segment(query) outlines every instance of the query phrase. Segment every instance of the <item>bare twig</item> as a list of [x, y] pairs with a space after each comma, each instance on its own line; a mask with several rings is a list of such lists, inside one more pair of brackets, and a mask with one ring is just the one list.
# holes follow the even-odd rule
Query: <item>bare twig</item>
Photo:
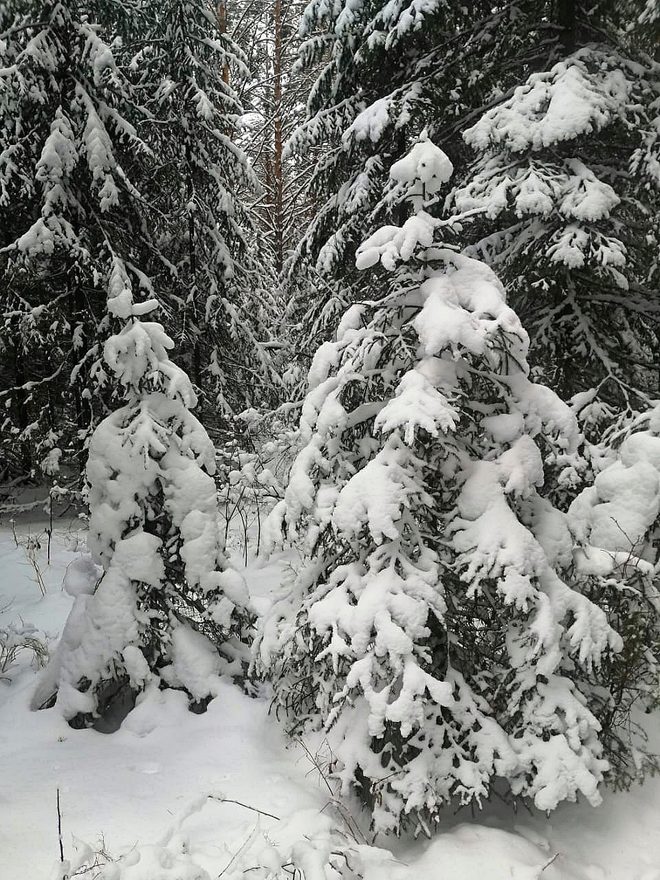
[[46, 530], [47, 536], [47, 564], [50, 565], [51, 561], [51, 546], [53, 530], [53, 496], [52, 491], [49, 494], [49, 524]]
[[298, 739], [297, 741], [303, 749], [307, 757], [310, 761], [328, 790], [331, 797], [329, 803], [336, 810], [348, 833], [357, 844], [368, 844], [369, 842], [360, 828], [359, 824], [346, 805], [337, 799], [335, 792], [331, 785], [324, 767], [322, 766], [317, 754], [312, 754], [302, 739]]
[[557, 852], [541, 867], [539, 874], [540, 873], [544, 871], [553, 864], [560, 854], [561, 853]]
[[65, 862], [64, 856], [62, 832], [62, 817], [60, 799], [60, 790], [58, 786], [56, 793], [57, 818], [58, 830], [58, 836], [60, 860], [61, 864]]
[[39, 563], [37, 555], [40, 545], [38, 538], [29, 535], [25, 545], [25, 554], [33, 569], [35, 574], [35, 579], [42, 596], [47, 595], [47, 589]]
[[234, 863], [241, 853], [245, 851], [247, 847], [251, 844], [255, 837], [258, 828], [257, 824], [250, 832], [246, 839], [232, 856], [227, 864], [218, 875], [218, 879], [224, 875]]
[[213, 795], [209, 795], [209, 799], [217, 801], [221, 803], [230, 803], [235, 804], [264, 816], [280, 821], [280, 817], [273, 814], [254, 807], [233, 799], [223, 798]]

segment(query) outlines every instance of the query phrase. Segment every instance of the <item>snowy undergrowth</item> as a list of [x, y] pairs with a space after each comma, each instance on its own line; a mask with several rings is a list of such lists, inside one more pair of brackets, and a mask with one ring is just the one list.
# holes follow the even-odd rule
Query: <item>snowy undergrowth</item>
[[[595, 809], [584, 803], [559, 807], [549, 818], [492, 804], [475, 817], [466, 811], [445, 818], [443, 829], [432, 841], [378, 838], [374, 847], [365, 848], [357, 830], [353, 836], [331, 804], [330, 794], [303, 750], [296, 744], [288, 745], [278, 725], [268, 715], [268, 696], [252, 700], [226, 682], [203, 716], [189, 713], [183, 693], [165, 691], [136, 707], [116, 734], [105, 735], [92, 730], [72, 731], [56, 711], [30, 712], [36, 673], [27, 652], [16, 658], [10, 681], [0, 682], [0, 874], [15, 880], [48, 880], [61, 875], [55, 791], [60, 788], [63, 851], [74, 872], [76, 855], [83, 856], [80, 877], [93, 877], [99, 870], [84, 872], [84, 864], [106, 863], [93, 853], [107, 852], [114, 860], [105, 864], [106, 880], [177, 880], [293, 878], [294, 865], [309, 880], [347, 880], [360, 874], [368, 880], [475, 880], [660, 880], [660, 780], [651, 780], [627, 793], [606, 793], [604, 805]], [[47, 592], [42, 597], [23, 547], [16, 547], [9, 525], [0, 524], [0, 626], [31, 625], [53, 649], [73, 600], [60, 588], [67, 566], [80, 557], [83, 534], [61, 523], [54, 534], [51, 565], [46, 564], [46, 545], [37, 550]], [[260, 611], [266, 609], [281, 567], [296, 561], [282, 558], [267, 567], [249, 566], [246, 575]], [[39, 533], [34, 525], [18, 525], [19, 531]], [[319, 744], [307, 743], [313, 753]]]

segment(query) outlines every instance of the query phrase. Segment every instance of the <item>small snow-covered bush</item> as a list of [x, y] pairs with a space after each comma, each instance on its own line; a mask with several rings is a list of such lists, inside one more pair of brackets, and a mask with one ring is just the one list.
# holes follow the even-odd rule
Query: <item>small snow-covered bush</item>
[[237, 420], [237, 425], [232, 435], [223, 440], [217, 452], [217, 477], [221, 487], [219, 495], [220, 515], [224, 523], [224, 540], [228, 539], [231, 533], [234, 540], [239, 539], [245, 563], [247, 565], [250, 543], [253, 538], [255, 554], [260, 554], [262, 520], [275, 501], [283, 497], [283, 488], [277, 471], [281, 470], [283, 454], [282, 441], [279, 435], [270, 436], [270, 429], [278, 430], [272, 419], [268, 419], [269, 434], [264, 433], [266, 418], [253, 411], [245, 411]]
[[594, 805], [601, 801], [598, 787], [608, 769], [593, 692], [601, 662], [623, 646], [602, 610], [561, 576], [574, 547], [565, 517], [545, 496], [544, 458], [572, 454], [580, 440], [575, 417], [552, 390], [529, 380], [528, 338], [492, 269], [435, 238], [444, 224], [423, 210], [451, 174], [447, 156], [425, 140], [391, 170], [394, 180], [407, 187], [416, 212], [401, 227], [385, 226], [358, 248], [357, 264], [362, 270], [379, 265], [379, 295], [352, 306], [341, 321], [335, 341], [322, 345], [312, 364], [300, 428], [305, 443], [292, 468], [286, 493], [269, 520], [272, 542], [287, 537], [302, 544], [308, 558], [263, 625], [257, 644], [256, 669], [273, 680], [276, 708], [287, 715], [292, 729], [325, 727], [337, 760], [333, 772], [344, 793], [354, 788], [370, 808], [375, 830], [398, 832], [407, 821], [427, 831], [444, 804], [478, 802], [488, 797], [497, 779], [505, 781], [512, 795], [529, 798], [543, 811], [581, 795]]
[[172, 686], [187, 691], [192, 707], [202, 707], [215, 693], [220, 672], [240, 669], [241, 639], [249, 618], [246, 589], [241, 578], [224, 560], [217, 516], [214, 448], [205, 430], [190, 411], [197, 401], [188, 377], [167, 356], [173, 345], [160, 324], [140, 319], [158, 306], [155, 300], [134, 303], [130, 280], [122, 264], [116, 261], [109, 283], [108, 312], [125, 323], [121, 331], [106, 341], [104, 360], [125, 394], [126, 404], [101, 422], [91, 439], [87, 471], [90, 514], [88, 543], [94, 563], [103, 569], [98, 580], [92, 576], [75, 586], [76, 599], [55, 658], [35, 698], [37, 705], [48, 704], [49, 691], [56, 692], [58, 709], [75, 725], [87, 724], [110, 711], [115, 700], [139, 693], [149, 686]]
[[44, 666], [48, 659], [48, 649], [44, 635], [37, 628], [30, 624], [12, 622], [0, 627], [0, 679], [9, 680], [9, 674], [18, 657], [22, 652], [27, 651], [32, 655], [32, 662], [38, 668]]

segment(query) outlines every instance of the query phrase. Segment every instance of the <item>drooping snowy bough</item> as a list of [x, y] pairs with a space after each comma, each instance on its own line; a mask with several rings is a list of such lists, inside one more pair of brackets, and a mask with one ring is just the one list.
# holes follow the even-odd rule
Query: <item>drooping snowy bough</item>
[[492, 269], [435, 240], [442, 223], [422, 210], [452, 172], [447, 156], [425, 139], [390, 174], [408, 189], [416, 211], [402, 227], [383, 227], [358, 249], [359, 268], [381, 265], [382, 297], [352, 306], [339, 326], [336, 341], [322, 345], [313, 363], [300, 428], [306, 442], [293, 467], [286, 495], [271, 517], [272, 540], [288, 537], [305, 543], [306, 564], [275, 605], [258, 638], [256, 668], [273, 679], [276, 705], [293, 719], [294, 728], [325, 728], [334, 754], [334, 772], [344, 792], [354, 787], [371, 808], [374, 829], [397, 832], [407, 820], [426, 828], [447, 802], [481, 802], [500, 778], [514, 796], [528, 797], [543, 811], [583, 794], [593, 805], [599, 802], [598, 786], [608, 766], [599, 737], [600, 723], [591, 710], [592, 682], [602, 657], [622, 648], [603, 611], [568, 585], [559, 572], [571, 562], [572, 542], [565, 518], [542, 494], [545, 455], [571, 453], [579, 440], [574, 416], [551, 390], [530, 381], [527, 361], [528, 338]]
[[158, 307], [157, 301], [134, 302], [130, 282], [123, 266], [117, 261], [110, 279], [108, 309], [112, 316], [126, 321], [121, 331], [107, 340], [104, 353], [106, 363], [125, 393], [126, 404], [100, 423], [90, 443], [87, 475], [90, 512], [89, 544], [94, 562], [103, 568], [99, 582], [76, 580], [76, 599], [56, 654], [35, 696], [36, 705], [55, 703], [74, 726], [92, 723], [99, 715], [107, 715], [117, 703], [148, 688], [170, 686], [186, 690], [194, 708], [203, 707], [216, 690], [220, 674], [240, 667], [240, 639], [249, 621], [248, 598], [242, 578], [225, 563], [218, 523], [214, 468], [214, 448], [204, 428], [190, 411], [197, 401], [187, 375], [167, 357], [173, 345], [160, 324], [140, 319]]
[[[642, 56], [637, 60], [627, 57], [620, 46], [594, 45], [579, 49], [544, 72], [534, 72], [505, 100], [491, 108], [463, 136], [478, 155], [464, 182], [452, 194], [457, 210], [482, 209], [472, 239], [471, 253], [484, 258], [502, 276], [532, 339], [533, 358], [561, 395], [585, 392], [591, 382], [601, 403], [613, 408], [609, 414], [642, 406], [657, 392], [657, 242], [660, 187], [658, 97], [660, 67]], [[584, 425], [598, 436], [603, 430], [593, 424], [599, 409], [593, 407]]]
[[644, 727], [640, 723], [643, 714], [660, 707], [660, 401], [632, 418], [624, 437], [605, 443], [605, 455], [593, 482], [578, 495], [568, 510], [568, 521], [577, 545], [574, 552], [575, 576], [581, 590], [605, 609], [609, 620], [623, 638], [624, 650], [608, 660], [607, 668], [608, 689], [600, 693], [602, 706], [598, 713], [603, 718], [607, 752], [617, 784], [626, 786], [650, 768], [658, 771], [658, 756], [650, 752]]

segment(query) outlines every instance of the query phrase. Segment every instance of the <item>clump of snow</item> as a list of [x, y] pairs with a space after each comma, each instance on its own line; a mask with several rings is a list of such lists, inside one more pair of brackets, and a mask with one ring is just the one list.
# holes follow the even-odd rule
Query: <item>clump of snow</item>
[[380, 261], [384, 267], [390, 271], [394, 269], [400, 260], [405, 261], [409, 260], [418, 247], [428, 247], [432, 244], [436, 222], [430, 215], [423, 212], [412, 215], [402, 227], [390, 226], [382, 227], [360, 245], [357, 251], [356, 260], [357, 269], [364, 269], [369, 268]]
[[75, 597], [82, 595], [92, 595], [101, 575], [102, 569], [92, 560], [90, 556], [80, 556], [72, 561], [67, 568], [63, 581], [63, 588], [68, 595]]
[[515, 153], [530, 148], [536, 150], [600, 129], [610, 122], [613, 115], [619, 115], [629, 100], [630, 82], [622, 71], [604, 66], [596, 72], [592, 72], [592, 50], [586, 49], [576, 53], [569, 60], [558, 62], [549, 72], [531, 74], [526, 84], [517, 88], [513, 97], [489, 111], [471, 128], [465, 132], [465, 141], [480, 151], [493, 144], [504, 144]]
[[185, 688], [195, 701], [210, 696], [217, 695], [221, 662], [217, 651], [205, 636], [188, 626], [182, 625], [174, 629], [172, 637], [172, 661], [171, 674], [167, 676], [171, 683], [177, 683]]
[[647, 414], [647, 429], [630, 434], [621, 445], [616, 459], [598, 473], [593, 482], [573, 502], [568, 513], [572, 530], [582, 546], [576, 555], [580, 573], [603, 576], [622, 566], [636, 567], [648, 573], [653, 571], [658, 562], [655, 538], [660, 521], [660, 428], [658, 416], [660, 407], [656, 407]]
[[385, 129], [392, 124], [390, 100], [386, 97], [375, 101], [358, 114], [342, 136], [342, 140], [345, 144], [353, 138], [357, 141], [370, 140], [375, 143], [380, 140]]
[[453, 165], [445, 153], [431, 141], [424, 132], [421, 138], [404, 157], [393, 164], [390, 169], [390, 175], [391, 179], [410, 188], [416, 185], [421, 185], [424, 196], [429, 197], [436, 194], [451, 177], [453, 173]]

